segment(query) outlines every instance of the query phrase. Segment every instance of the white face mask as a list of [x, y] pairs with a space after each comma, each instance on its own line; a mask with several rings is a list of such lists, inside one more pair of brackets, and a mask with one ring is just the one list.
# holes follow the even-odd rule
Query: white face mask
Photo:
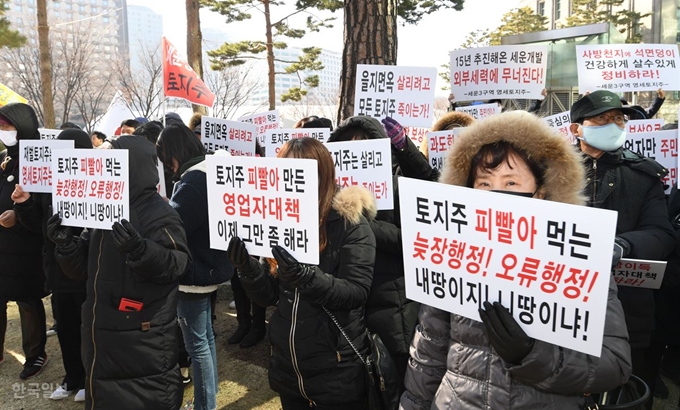
[[18, 141], [17, 138], [17, 130], [7, 131], [0, 130], [0, 142], [2, 142], [6, 147], [10, 147], [16, 145]]

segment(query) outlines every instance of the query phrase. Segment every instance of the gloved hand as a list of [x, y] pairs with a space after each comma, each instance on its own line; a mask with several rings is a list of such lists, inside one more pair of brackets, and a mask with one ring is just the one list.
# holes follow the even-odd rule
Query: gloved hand
[[313, 268], [305, 264], [301, 264], [283, 248], [279, 246], [274, 246], [272, 249], [272, 253], [278, 263], [278, 275], [280, 279], [295, 288], [299, 288], [303, 287], [313, 279], [315, 273]]
[[534, 343], [534, 339], [528, 337], [507, 309], [498, 302], [492, 304], [488, 302], [484, 302], [484, 309], [478, 310], [483, 323], [486, 329], [487, 335], [491, 344], [494, 349], [503, 360], [508, 363], [518, 365], [532, 350]]
[[231, 263], [238, 271], [247, 276], [251, 276], [258, 271], [257, 270], [259, 263], [253, 258], [249, 254], [243, 241], [238, 236], [233, 236], [229, 244], [227, 251], [227, 255]]
[[630, 253], [630, 245], [628, 241], [620, 237], [616, 237], [613, 248], [612, 261], [612, 268], [618, 264], [621, 259], [627, 257]]
[[135, 260], [140, 259], [145, 250], [146, 246], [144, 240], [141, 236], [131, 224], [129, 221], [124, 219], [120, 222], [113, 223], [112, 230], [114, 242], [117, 249], [123, 254], [129, 255], [130, 259]]
[[387, 117], [381, 120], [383, 124], [387, 134], [390, 139], [393, 146], [398, 149], [403, 149], [406, 145], [406, 137], [404, 129], [401, 124], [395, 120], [389, 117]]
[[65, 249], [71, 248], [74, 243], [72, 228], [61, 225], [62, 220], [58, 213], [48, 219], [46, 226], [46, 234], [49, 239], [59, 247]]

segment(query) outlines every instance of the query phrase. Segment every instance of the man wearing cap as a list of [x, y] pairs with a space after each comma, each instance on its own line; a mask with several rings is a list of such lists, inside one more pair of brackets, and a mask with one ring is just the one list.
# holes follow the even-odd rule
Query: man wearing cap
[[19, 378], [27, 379], [38, 375], [48, 360], [45, 352], [46, 336], [45, 312], [41, 299], [47, 295], [45, 288], [45, 277], [42, 264], [42, 236], [40, 232], [31, 232], [18, 223], [11, 197], [12, 193], [19, 182], [19, 139], [39, 139], [38, 122], [34, 110], [28, 105], [21, 103], [15, 103], [0, 107], [0, 140], [6, 148], [0, 155], [0, 365], [3, 361], [4, 342], [7, 323], [6, 306], [8, 301], [16, 301], [19, 309], [22, 335], [22, 346], [26, 361]]
[[[618, 96], [608, 90], [599, 90], [583, 96], [572, 105], [570, 130], [579, 139], [579, 146], [584, 155], [587, 177], [586, 195], [588, 199], [588, 206], [617, 211], [618, 217], [612, 263], [616, 264], [620, 258], [655, 260], [665, 260], [675, 247], [677, 240], [675, 233], [668, 219], [662, 179], [669, 171], [652, 159], [646, 158], [623, 148], [626, 137], [625, 127], [630, 115], [634, 113], [631, 108], [623, 107]], [[654, 326], [655, 305], [653, 291], [649, 289], [619, 286], [618, 295], [624, 310], [631, 348], [634, 374], [642, 378], [653, 389], [653, 371], [645, 365], [645, 348], [649, 347]], [[647, 407], [651, 409], [651, 399]]]

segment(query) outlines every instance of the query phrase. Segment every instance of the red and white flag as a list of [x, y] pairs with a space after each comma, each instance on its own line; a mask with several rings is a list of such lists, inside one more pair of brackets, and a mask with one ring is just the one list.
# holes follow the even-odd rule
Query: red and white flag
[[208, 107], [212, 107], [215, 100], [215, 94], [209, 90], [203, 81], [186, 61], [180, 57], [175, 47], [164, 37], [162, 38], [163, 56], [164, 94], [167, 97], [175, 97], [182, 98], [192, 103]]

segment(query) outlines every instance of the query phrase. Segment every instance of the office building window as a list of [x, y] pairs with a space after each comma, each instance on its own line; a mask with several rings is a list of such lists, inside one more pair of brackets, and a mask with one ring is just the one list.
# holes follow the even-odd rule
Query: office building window
[[556, 10], [555, 11], [555, 19], [558, 20], [561, 18], [561, 0], [556, 0], [555, 5]]
[[545, 15], [545, 1], [539, 1], [537, 7], [538, 15], [543, 16]]

